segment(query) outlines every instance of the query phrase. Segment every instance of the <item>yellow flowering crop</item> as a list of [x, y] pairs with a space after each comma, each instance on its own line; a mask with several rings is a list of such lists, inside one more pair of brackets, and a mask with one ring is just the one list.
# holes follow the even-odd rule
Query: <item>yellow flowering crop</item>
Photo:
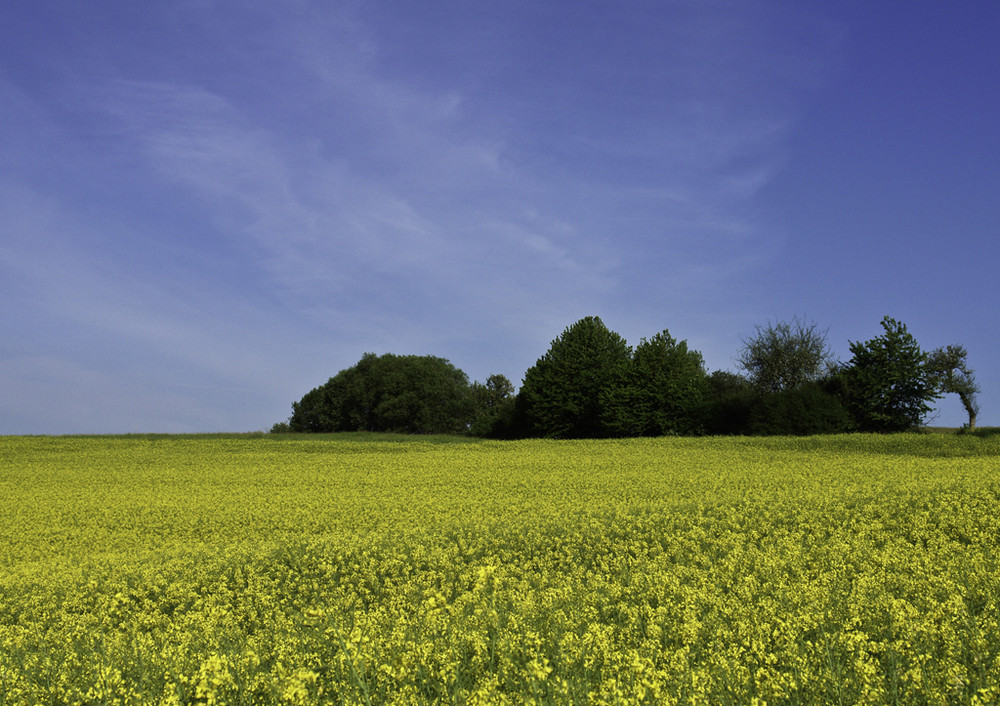
[[733, 438], [433, 443], [297, 437], [0, 438], [0, 704], [827, 704], [983, 704], [1000, 702], [1000, 439], [971, 437], [854, 435], [819, 438]]

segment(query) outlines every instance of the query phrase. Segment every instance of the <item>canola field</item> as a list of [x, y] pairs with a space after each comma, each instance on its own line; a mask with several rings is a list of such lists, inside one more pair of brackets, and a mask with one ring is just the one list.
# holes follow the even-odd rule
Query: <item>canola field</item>
[[505, 442], [286, 437], [0, 437], [0, 704], [983, 704], [1000, 702], [1000, 437], [910, 435], [883, 437], [859, 436], [817, 438], [728, 438]]

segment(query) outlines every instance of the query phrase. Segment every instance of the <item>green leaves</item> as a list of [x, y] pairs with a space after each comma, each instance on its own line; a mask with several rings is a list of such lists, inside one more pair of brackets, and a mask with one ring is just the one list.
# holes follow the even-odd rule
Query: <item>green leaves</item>
[[501, 374], [493, 374], [488, 377], [485, 383], [473, 382], [470, 389], [473, 408], [473, 420], [470, 432], [476, 436], [495, 438], [506, 438], [512, 434], [512, 430], [515, 400], [514, 396], [515, 388], [508, 378]]
[[635, 350], [631, 364], [628, 385], [628, 407], [622, 411], [624, 417], [630, 420], [634, 433], [645, 436], [698, 433], [702, 430], [702, 415], [708, 392], [708, 384], [702, 356], [699, 352], [688, 349], [686, 341], [676, 341], [665, 329], [648, 340], [643, 338]]
[[547, 352], [526, 375], [519, 399], [519, 411], [528, 420], [529, 434], [559, 438], [653, 436], [702, 432], [708, 385], [702, 355], [688, 349], [685, 341], [678, 342], [665, 330], [641, 342], [634, 352], [620, 335], [607, 329], [598, 317], [586, 317], [564, 331]]
[[503, 374], [470, 386], [466, 375], [446, 360], [430, 356], [364, 355], [360, 361], [296, 401], [287, 427], [276, 425], [274, 431], [321, 432], [353, 431], [462, 434], [505, 439], [526, 437], [589, 438], [709, 434], [820, 434], [854, 430], [884, 432], [909, 430], [922, 424], [933, 399], [944, 393], [958, 394], [969, 415], [969, 430], [975, 427], [978, 389], [962, 346], [939, 347], [931, 356], [922, 351], [903, 324], [887, 316], [881, 321], [885, 334], [865, 342], [850, 342], [853, 358], [846, 364], [837, 363], [826, 343], [826, 332], [800, 319], [757, 327], [755, 335], [745, 340], [738, 361], [747, 377], [718, 370], [708, 377], [702, 356], [665, 330], [641, 341], [634, 351], [622, 336], [608, 329], [599, 317], [588, 316], [567, 327], [525, 375], [520, 393]]
[[929, 355], [927, 366], [933, 381], [941, 393], [958, 395], [969, 417], [966, 430], [974, 431], [979, 408], [976, 396], [980, 391], [973, 372], [966, 363], [967, 351], [963, 346], [949, 345], [937, 349]]
[[307, 393], [299, 403], [293, 403], [293, 414], [289, 423], [293, 431], [315, 432], [366, 431], [415, 433], [457, 433], [466, 431], [472, 416], [472, 403], [467, 375], [445, 359], [429, 356], [406, 356], [366, 353], [356, 365], [340, 372], [323, 386]]
[[881, 321], [885, 333], [864, 343], [850, 342], [850, 349], [853, 355], [845, 372], [847, 382], [849, 406], [861, 429], [865, 431], [886, 432], [901, 431], [918, 427], [931, 409], [929, 401], [938, 397], [934, 381], [926, 364], [928, 357], [921, 349], [904, 324], [887, 316]]
[[607, 328], [599, 317], [586, 317], [566, 329], [560, 337], [554, 340], [548, 352], [526, 373], [519, 399], [521, 411], [532, 434], [557, 438], [596, 438], [616, 435], [616, 425], [608, 418], [614, 413], [609, 401], [625, 383], [631, 359], [631, 350], [624, 338]]
[[743, 341], [744, 346], [738, 358], [739, 365], [745, 370], [752, 385], [761, 393], [779, 392], [794, 389], [806, 383], [818, 380], [827, 372], [833, 361], [832, 354], [827, 345], [825, 331], [820, 331], [815, 323], [800, 321], [797, 317], [791, 322], [782, 322], [756, 327], [754, 335]]

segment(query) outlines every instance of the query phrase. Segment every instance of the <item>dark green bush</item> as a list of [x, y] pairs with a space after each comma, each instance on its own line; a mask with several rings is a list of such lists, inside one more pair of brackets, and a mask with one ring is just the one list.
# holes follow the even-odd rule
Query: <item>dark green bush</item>
[[357, 431], [430, 434], [466, 433], [472, 420], [473, 407], [468, 379], [465, 373], [444, 359], [430, 356], [384, 354], [380, 357], [368, 352], [355, 366], [341, 371], [324, 385], [310, 391], [298, 402], [293, 403], [293, 414], [289, 421], [290, 430], [297, 432], [334, 432]]
[[748, 433], [755, 435], [804, 435], [840, 433], [850, 431], [853, 425], [851, 416], [837, 397], [827, 392], [818, 383], [808, 383], [796, 388], [766, 395], [757, 399], [749, 409], [748, 422]]

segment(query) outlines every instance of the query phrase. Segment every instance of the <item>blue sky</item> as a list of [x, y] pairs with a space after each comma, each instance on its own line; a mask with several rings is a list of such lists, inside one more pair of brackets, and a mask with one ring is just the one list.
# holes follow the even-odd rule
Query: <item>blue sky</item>
[[[723, 1], [463, 2], [309, 2], [15, 0], [4, 7], [0, 37], [0, 434], [252, 431], [289, 417], [291, 402], [369, 352], [441, 355], [479, 381], [500, 372], [516, 383], [563, 329], [585, 315], [596, 315], [633, 344], [664, 329], [703, 353], [709, 369], [735, 369], [734, 356], [755, 325], [798, 317], [817, 322], [842, 360], [850, 358], [848, 343], [878, 336], [883, 315], [903, 321], [925, 349], [962, 343], [982, 388], [980, 424], [1000, 424], [1000, 334], [996, 309], [1000, 255], [1000, 3]], [[957, 426], [965, 419], [957, 399], [945, 398], [934, 423]]]

